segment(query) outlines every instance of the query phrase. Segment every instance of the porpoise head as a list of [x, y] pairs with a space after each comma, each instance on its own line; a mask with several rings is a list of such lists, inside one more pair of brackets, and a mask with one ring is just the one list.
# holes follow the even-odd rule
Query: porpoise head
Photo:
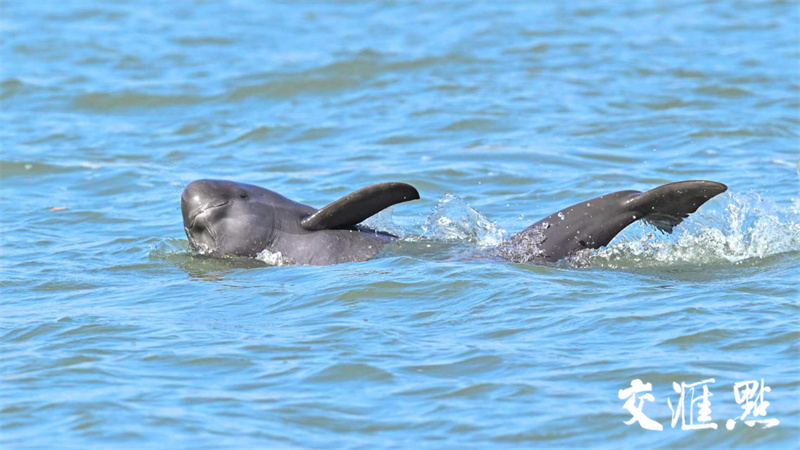
[[329, 264], [353, 261], [362, 261], [372, 257], [388, 242], [395, 240], [395, 236], [358, 225], [365, 219], [392, 205], [420, 198], [417, 190], [408, 184], [393, 182], [376, 184], [354, 191], [318, 210], [308, 205], [295, 202], [272, 191], [253, 185], [230, 181], [205, 179], [192, 182], [183, 191], [181, 201], [184, 228], [192, 248], [200, 253], [221, 256], [225, 255], [254, 257], [266, 249], [299, 264]]
[[192, 248], [204, 254], [223, 255], [255, 256], [268, 246], [274, 233], [274, 196], [280, 196], [268, 190], [248, 184], [219, 180], [197, 180], [186, 186], [181, 197], [181, 206], [185, 231]]

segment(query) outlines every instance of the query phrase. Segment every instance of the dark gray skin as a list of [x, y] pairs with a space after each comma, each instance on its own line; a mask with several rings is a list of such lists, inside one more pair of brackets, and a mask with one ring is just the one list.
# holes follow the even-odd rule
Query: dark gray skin
[[724, 184], [711, 181], [684, 181], [664, 185], [643, 193], [638, 191], [621, 191], [605, 195], [573, 205], [549, 216], [513, 236], [501, 246], [501, 256], [516, 262], [555, 262], [585, 249], [597, 249], [608, 245], [615, 236], [630, 224], [641, 219], [668, 233], [704, 203], [728, 189]]
[[[276, 252], [298, 264], [324, 265], [367, 260], [373, 257], [388, 243], [396, 239], [393, 235], [357, 225], [367, 218], [392, 205], [419, 198], [419, 194], [412, 186], [402, 183], [382, 183], [358, 190], [318, 210], [310, 206], [295, 202], [269, 190], [252, 185], [220, 180], [199, 180], [191, 183], [183, 191], [181, 202], [185, 230], [192, 248], [206, 254], [221, 256], [229, 255], [253, 257], [265, 250]], [[513, 236], [498, 248], [500, 256], [515, 262], [550, 263], [570, 256], [584, 249], [595, 249], [605, 246], [621, 231], [636, 220], [644, 220], [668, 233], [704, 203], [728, 188], [723, 184], [710, 181], [685, 181], [664, 185], [644, 193], [636, 191], [620, 191], [582, 202], [551, 215]]]
[[404, 183], [384, 183], [359, 190], [319, 210], [290, 200], [272, 191], [253, 185], [220, 180], [198, 180], [189, 184], [182, 193], [181, 204], [185, 231], [192, 247], [200, 252], [217, 256], [228, 255], [254, 257], [264, 250], [276, 252], [298, 264], [325, 265], [371, 259], [385, 244], [397, 238], [390, 234], [371, 230], [357, 224], [393, 204], [420, 198], [416, 189]]

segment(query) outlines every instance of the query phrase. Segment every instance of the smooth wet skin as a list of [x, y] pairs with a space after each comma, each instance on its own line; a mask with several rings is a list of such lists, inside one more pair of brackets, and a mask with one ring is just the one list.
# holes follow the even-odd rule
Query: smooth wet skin
[[[393, 204], [418, 198], [416, 190], [401, 183], [385, 183], [368, 187], [349, 195], [320, 210], [295, 202], [267, 189], [252, 185], [221, 180], [198, 180], [189, 184], [182, 193], [181, 204], [185, 231], [192, 247], [200, 252], [220, 256], [229, 255], [254, 257], [264, 250], [274, 252], [298, 264], [323, 265], [366, 260], [372, 257], [388, 242], [394, 239], [392, 235], [367, 229], [351, 222], [362, 220], [362, 211], [372, 211], [368, 217]], [[364, 196], [373, 200], [369, 205], [363, 202]], [[308, 226], [300, 224], [305, 219]]]
[[[266, 249], [298, 264], [321, 265], [368, 260], [377, 254], [385, 244], [395, 239], [393, 235], [359, 226], [360, 222], [391, 205], [420, 198], [413, 186], [402, 183], [381, 183], [358, 190], [318, 210], [312, 207], [292, 201], [276, 193], [254, 185], [221, 180], [198, 180], [189, 184], [183, 192], [181, 200], [185, 231], [192, 247], [203, 253], [220, 256], [229, 255], [254, 257]], [[633, 222], [642, 218], [667, 233], [707, 201], [728, 189], [724, 184], [710, 181], [685, 181], [664, 185], [644, 193], [637, 191], [621, 191], [579, 203], [549, 216], [512, 237], [500, 247], [500, 255], [511, 261], [541, 263], [557, 261], [585, 249], [595, 249], [608, 245], [616, 235]]]
[[667, 234], [704, 203], [727, 190], [727, 185], [711, 181], [684, 181], [664, 185], [643, 193], [638, 191], [620, 191], [584, 201], [564, 209], [541, 220], [515, 235], [505, 244], [503, 254], [509, 259], [520, 262], [555, 262], [584, 249], [597, 249], [608, 245], [617, 234], [637, 220], [644, 220]]

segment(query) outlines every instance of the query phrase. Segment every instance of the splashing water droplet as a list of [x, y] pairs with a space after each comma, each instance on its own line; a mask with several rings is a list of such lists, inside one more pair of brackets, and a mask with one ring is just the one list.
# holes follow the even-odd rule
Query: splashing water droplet
[[392, 206], [370, 217], [363, 222], [363, 225], [372, 230], [388, 232], [402, 239], [406, 234], [404, 229], [394, 222], [393, 211], [394, 213], [394, 206]]
[[289, 258], [285, 257], [279, 252], [273, 252], [269, 250], [265, 249], [258, 254], [256, 258], [271, 266], [276, 266], [293, 265], [294, 263]]
[[609, 247], [592, 252], [586, 252], [577, 256], [573, 262], [577, 266], [589, 265], [613, 268], [644, 267], [663, 267], [688, 264], [694, 266], [720, 263], [739, 264], [747, 260], [764, 258], [786, 252], [800, 251], [800, 217], [797, 210], [782, 208], [763, 199], [757, 194], [740, 195], [726, 192], [718, 201], [708, 204], [679, 226], [672, 235], [653, 236], [646, 224], [636, 223], [616, 238]]
[[451, 194], [446, 194], [439, 201], [433, 212], [428, 218], [423, 229], [423, 236], [429, 239], [444, 241], [465, 241], [485, 247], [498, 245], [506, 239], [505, 231], [489, 220], [483, 215], [456, 196]]

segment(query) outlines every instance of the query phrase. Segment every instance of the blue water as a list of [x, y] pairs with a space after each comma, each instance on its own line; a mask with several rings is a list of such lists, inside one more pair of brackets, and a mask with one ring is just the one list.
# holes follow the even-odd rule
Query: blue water
[[[0, 4], [0, 217], [2, 228], [0, 318], [0, 447], [144, 448], [295, 447], [305, 448], [727, 447], [800, 448], [800, 228], [798, 166], [800, 153], [800, 4], [793, 2], [340, 3], [7, 1]], [[418, 187], [423, 200], [397, 206], [369, 222], [404, 237], [371, 261], [324, 267], [270, 265], [260, 260], [220, 260], [193, 255], [183, 232], [179, 198], [186, 183], [207, 176], [257, 184], [318, 207], [367, 184], [400, 180]], [[645, 189], [689, 178], [725, 182], [731, 189], [704, 206], [668, 236], [639, 223], [624, 231], [608, 248], [551, 267], [508, 263], [485, 255], [499, 240], [566, 206], [616, 190]], [[684, 430], [671, 426], [674, 383], [710, 380], [711, 419], [717, 430]], [[742, 415], [733, 384], [762, 378], [769, 388], [765, 418], [780, 425], [726, 428], [726, 420]], [[632, 418], [618, 394], [636, 379], [652, 384], [653, 403], [645, 401], [642, 412], [663, 426], [661, 433], [622, 423]]]

